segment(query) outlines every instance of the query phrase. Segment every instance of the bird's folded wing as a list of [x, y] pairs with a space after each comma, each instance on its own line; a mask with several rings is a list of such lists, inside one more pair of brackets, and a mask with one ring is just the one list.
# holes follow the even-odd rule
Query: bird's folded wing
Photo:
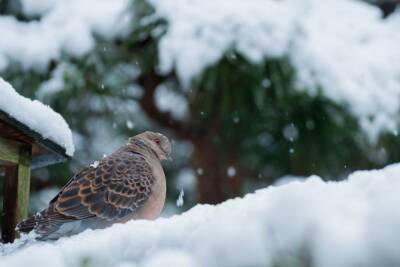
[[61, 191], [51, 202], [55, 212], [65, 216], [66, 220], [71, 220], [82, 219], [92, 217], [97, 217], [112, 221], [124, 218], [125, 216], [130, 215], [142, 207], [148, 198], [151, 192], [151, 187], [154, 181], [153, 173], [151, 168], [143, 156], [137, 153], [123, 152], [116, 156], [111, 156], [101, 161], [97, 167], [90, 166], [79, 172]]

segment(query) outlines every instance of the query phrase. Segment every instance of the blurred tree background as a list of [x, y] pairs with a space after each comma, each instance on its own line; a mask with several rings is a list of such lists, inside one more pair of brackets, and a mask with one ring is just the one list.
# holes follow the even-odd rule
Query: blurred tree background
[[[146, 0], [133, 1], [130, 11], [133, 15], [129, 33], [122, 37], [107, 39], [97, 36], [95, 48], [81, 58], [62, 55], [61, 60], [54, 60], [43, 70], [28, 70], [17, 63], [10, 64], [0, 75], [7, 80], [23, 95], [44, 102], [63, 115], [73, 131], [76, 150], [74, 158], [69, 162], [37, 171], [33, 175], [32, 190], [37, 191], [54, 186], [61, 186], [81, 167], [113, 151], [129, 137], [145, 130], [161, 131], [172, 138], [174, 162], [166, 164], [168, 183], [168, 198], [173, 204], [181, 188], [185, 189], [185, 209], [196, 203], [216, 203], [271, 184], [284, 175], [306, 176], [312, 174], [320, 175], [327, 179], [339, 179], [353, 170], [375, 168], [400, 160], [399, 141], [393, 133], [382, 136], [376, 145], [371, 145], [363, 133], [358, 122], [345, 107], [333, 102], [320, 93], [309, 95], [306, 90], [294, 90], [295, 70], [288, 58], [269, 58], [258, 64], [251, 63], [238, 50], [227, 51], [219, 61], [206, 69], [185, 88], [174, 71], [162, 75], [158, 69], [158, 46], [161, 38], [168, 30], [168, 22], [161, 18], [152, 19], [154, 10]], [[1, 0], [0, 14], [14, 15], [18, 20], [27, 21], [41, 19], [24, 15], [16, 0]]]

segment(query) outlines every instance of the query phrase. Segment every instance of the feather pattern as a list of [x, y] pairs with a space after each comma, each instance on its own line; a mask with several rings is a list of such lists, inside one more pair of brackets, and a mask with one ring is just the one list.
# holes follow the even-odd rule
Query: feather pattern
[[90, 166], [84, 169], [72, 178], [72, 180], [57, 196], [51, 203], [53, 203], [57, 212], [63, 215], [77, 219], [82, 219], [94, 216], [108, 220], [114, 220], [121, 219], [128, 214], [134, 212], [144, 204], [151, 192], [151, 187], [154, 181], [151, 168], [142, 154], [125, 151], [117, 151], [116, 153], [100, 161], [97, 167]]

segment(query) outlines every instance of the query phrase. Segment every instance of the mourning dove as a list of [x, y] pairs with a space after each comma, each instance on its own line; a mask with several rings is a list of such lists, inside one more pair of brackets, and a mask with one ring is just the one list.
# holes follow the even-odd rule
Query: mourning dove
[[50, 202], [48, 207], [42, 211], [22, 222], [16, 227], [19, 232], [29, 232], [33, 230], [38, 235], [38, 239], [45, 240], [58, 239], [59, 237], [72, 235], [89, 228], [94, 229], [104, 228], [115, 223], [125, 222], [132, 219], [154, 219], [158, 217], [165, 203], [166, 189], [165, 175], [160, 162], [168, 157], [171, 151], [171, 144], [163, 134], [146, 131], [129, 139], [129, 142], [110, 155], [78, 172], [70, 180]]

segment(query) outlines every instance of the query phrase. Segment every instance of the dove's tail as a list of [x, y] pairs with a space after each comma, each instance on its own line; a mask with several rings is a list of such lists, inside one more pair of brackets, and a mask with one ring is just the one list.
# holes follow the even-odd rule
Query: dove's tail
[[27, 233], [33, 230], [37, 224], [38, 223], [36, 219], [34, 218], [37, 216], [33, 216], [21, 222], [17, 225], [16, 230], [23, 233]]
[[47, 236], [58, 230], [61, 225], [57, 220], [52, 220], [52, 218], [48, 216], [49, 211], [50, 210], [46, 209], [42, 211], [37, 213], [31, 217], [21, 222], [17, 225], [16, 230], [22, 233], [28, 233], [32, 231], [33, 231], [37, 234], [36, 239], [37, 239], [41, 240], [46, 239]]
[[68, 236], [82, 231], [86, 229], [86, 224], [88, 220], [76, 220], [75, 218], [66, 216], [54, 211], [53, 206], [48, 207], [48, 208], [21, 222], [17, 225], [16, 230], [22, 233], [28, 233], [32, 231], [36, 234], [35, 239], [40, 240], [54, 240], [59, 238], [62, 236]]
[[16, 230], [22, 233], [28, 233], [32, 231], [33, 230], [35, 230], [35, 232], [44, 232], [42, 231], [43, 226], [49, 226], [53, 224], [49, 219], [47, 216], [48, 211], [46, 208], [44, 211], [38, 212], [34, 215], [24, 220], [17, 225]]

